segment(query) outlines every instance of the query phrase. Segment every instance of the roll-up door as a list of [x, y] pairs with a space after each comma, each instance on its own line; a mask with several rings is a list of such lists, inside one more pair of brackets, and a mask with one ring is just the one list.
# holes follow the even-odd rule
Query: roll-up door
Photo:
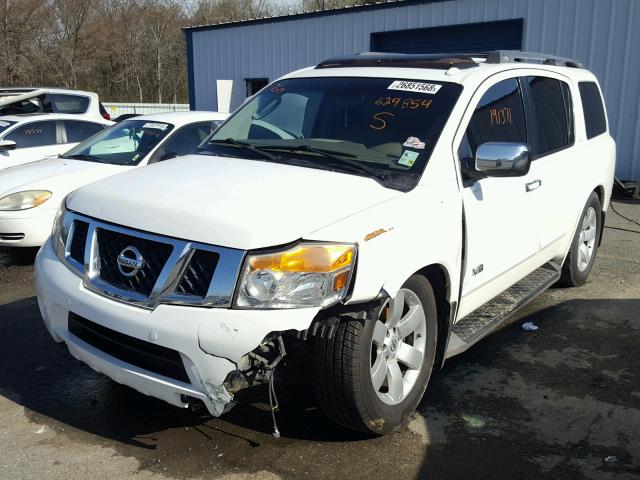
[[479, 52], [497, 50], [520, 50], [522, 45], [523, 19], [515, 19], [511, 20], [465, 24], [447, 26], [372, 33], [371, 38], [371, 50], [378, 52], [413, 53], [470, 52]]

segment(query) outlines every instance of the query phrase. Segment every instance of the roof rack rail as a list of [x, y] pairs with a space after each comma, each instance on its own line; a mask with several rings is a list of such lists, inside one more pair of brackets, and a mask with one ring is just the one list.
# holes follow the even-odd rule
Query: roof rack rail
[[568, 58], [532, 52], [528, 52], [513, 50], [497, 50], [483, 54], [478, 54], [478, 58], [486, 55], [486, 63], [495, 64], [514, 62], [532, 63], [535, 62], [546, 65], [563, 66], [575, 68], [583, 68], [582, 63], [577, 60]]
[[362, 52], [354, 55], [346, 55], [327, 58], [316, 65], [315, 69], [347, 67], [384, 67], [417, 68], [446, 69], [453, 67], [464, 68], [475, 67], [479, 64], [472, 59], [469, 54], [449, 53], [435, 54], [411, 54], [380, 52]]
[[497, 50], [486, 52], [423, 54], [412, 54], [381, 52], [362, 52], [352, 55], [346, 55], [327, 58], [316, 65], [316, 69], [343, 67], [393, 67], [416, 68], [447, 69], [452, 67], [465, 68], [475, 67], [482, 63], [490, 64], [517, 63], [536, 63], [545, 65], [562, 66], [577, 68], [584, 68], [578, 60], [538, 53], [513, 50]]

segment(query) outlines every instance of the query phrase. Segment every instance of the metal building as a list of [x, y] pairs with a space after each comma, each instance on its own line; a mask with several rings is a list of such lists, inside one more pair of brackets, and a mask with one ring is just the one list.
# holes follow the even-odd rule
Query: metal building
[[215, 109], [234, 108], [268, 82], [290, 71], [312, 65], [329, 56], [366, 51], [380, 51], [414, 53], [485, 51], [499, 49], [519, 49], [576, 58], [597, 75], [603, 87], [611, 130], [618, 146], [617, 178], [640, 181], [640, 56], [637, 51], [640, 46], [640, 0], [407, 0], [395, 2], [223, 24], [186, 28], [190, 106], [195, 109]]

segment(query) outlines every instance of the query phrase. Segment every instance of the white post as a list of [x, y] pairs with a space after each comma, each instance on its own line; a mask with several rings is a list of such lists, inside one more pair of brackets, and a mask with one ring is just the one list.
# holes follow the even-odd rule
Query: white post
[[216, 80], [217, 96], [217, 110], [222, 113], [228, 113], [230, 110], [231, 99], [233, 83], [233, 80]]

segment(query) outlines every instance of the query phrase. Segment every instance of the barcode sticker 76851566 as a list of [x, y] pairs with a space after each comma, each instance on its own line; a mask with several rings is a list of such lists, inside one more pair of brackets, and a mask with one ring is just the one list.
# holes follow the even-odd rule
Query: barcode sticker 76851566
[[400, 81], [398, 80], [393, 82], [387, 89], [393, 90], [408, 91], [413, 92], [430, 94], [434, 94], [438, 92], [442, 85], [422, 82], [404, 81]]

